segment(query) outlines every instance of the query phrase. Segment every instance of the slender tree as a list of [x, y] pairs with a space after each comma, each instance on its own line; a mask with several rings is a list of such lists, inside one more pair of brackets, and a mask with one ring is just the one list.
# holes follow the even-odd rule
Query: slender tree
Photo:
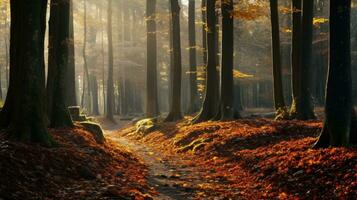
[[69, 41], [68, 39], [69, 45], [69, 53], [68, 58], [69, 60], [67, 73], [66, 88], [66, 102], [67, 106], [77, 106], [76, 85], [75, 62], [75, 54], [74, 33], [74, 26], [73, 19], [74, 21], [73, 14], [73, 0], [70, 0], [70, 9], [69, 30]]
[[217, 98], [218, 94], [216, 92], [215, 88], [218, 83], [216, 65], [217, 67], [217, 58], [216, 35], [216, 17], [215, 8], [216, 0], [207, 1], [207, 43], [208, 59], [206, 73], [206, 86], [205, 97], [202, 108], [199, 114], [194, 118], [193, 123], [197, 123], [209, 120], [213, 118], [217, 113]]
[[330, 46], [329, 69], [326, 95], [325, 114], [326, 114], [323, 128], [320, 137], [314, 147], [344, 146], [347, 146], [351, 143], [357, 143], [356, 136], [356, 120], [352, 105], [352, 88], [351, 65], [350, 25], [351, 0], [330, 0], [330, 17], [329, 21], [330, 25]]
[[84, 13], [83, 18], [84, 22], [83, 39], [83, 47], [82, 51], [83, 61], [83, 78], [82, 83], [83, 81], [82, 90], [83, 90], [82, 93], [81, 105], [82, 107], [86, 107], [90, 113], [91, 104], [91, 100], [90, 95], [91, 97], [90, 90], [90, 85], [89, 74], [87, 58], [87, 52], [86, 54], [87, 48], [87, 0], [83, 0]]
[[313, 19], [314, 1], [308, 0], [303, 0], [303, 4], [302, 27], [302, 50], [303, 48], [301, 60], [300, 83], [301, 84], [300, 91], [300, 107], [297, 107], [300, 109], [298, 113], [297, 118], [303, 120], [314, 119], [315, 116], [311, 102], [311, 96], [309, 88], [310, 86], [310, 78], [312, 63], [312, 58], [313, 28]]
[[287, 118], [287, 113], [286, 111], [283, 91], [282, 74], [281, 64], [280, 41], [280, 29], [279, 25], [278, 4], [278, 0], [270, 0], [271, 21], [272, 35], [272, 40], [271, 38], [272, 44], [273, 70], [274, 98], [274, 102], [276, 113], [276, 119], [283, 119]]
[[108, 12], [107, 10], [108, 18], [107, 26], [108, 42], [108, 72], [107, 91], [107, 110], [106, 117], [110, 120], [114, 122], [114, 116], [113, 111], [114, 113], [114, 89], [113, 70], [113, 46], [112, 27], [112, 0], [108, 0]]
[[159, 113], [158, 99], [157, 76], [157, 50], [156, 17], [156, 0], [146, 0], [147, 12], [146, 20], [147, 22], [147, 99], [146, 116], [149, 118], [156, 117]]
[[91, 87], [92, 101], [92, 111], [93, 115], [100, 115], [99, 109], [98, 94], [98, 84], [97, 77], [95, 75], [91, 75], [90, 78]]
[[67, 107], [66, 99], [67, 91], [67, 72], [69, 68], [69, 54], [70, 42], [69, 44], [70, 36], [70, 0], [51, 0], [50, 9], [49, 34], [48, 68], [47, 91], [46, 98], [47, 96], [47, 113], [50, 120], [50, 127], [58, 127], [73, 126], [73, 123]]
[[45, 78], [44, 55], [44, 40], [45, 36], [47, 0], [11, 0], [11, 12], [10, 67], [10, 82], [9, 89], [5, 104], [0, 115], [0, 123], [3, 128], [8, 128], [10, 132], [10, 137], [14, 138], [21, 141], [27, 141], [38, 142], [47, 146], [52, 146], [54, 143], [47, 130], [45, 107]]
[[165, 121], [170, 122], [176, 121], [182, 119], [181, 106], [181, 84], [182, 72], [181, 49], [180, 26], [180, 6], [178, 0], [170, 0], [171, 4], [172, 29], [173, 54], [172, 87], [172, 96], [171, 107], [168, 115]]
[[197, 83], [197, 68], [196, 47], [196, 31], [195, 14], [196, 16], [195, 7], [195, 0], [189, 0], [189, 23], [188, 27], [189, 31], [189, 52], [190, 70], [189, 74], [190, 80], [190, 93], [189, 112], [192, 113], [196, 112], [199, 108], [198, 94]]
[[220, 106], [221, 114], [221, 120], [228, 120], [233, 119], [235, 115], [234, 102], [234, 81], [233, 76], [234, 44], [234, 32], [233, 27], [234, 29], [233, 18], [233, 0], [229, 0], [225, 1], [221, 1], [222, 25], [222, 56], [221, 79], [221, 87], [220, 92], [221, 90], [220, 96], [221, 102]]

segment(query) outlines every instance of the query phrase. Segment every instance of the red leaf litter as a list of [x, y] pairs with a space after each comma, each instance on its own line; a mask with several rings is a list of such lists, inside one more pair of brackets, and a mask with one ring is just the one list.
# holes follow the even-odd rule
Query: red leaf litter
[[276, 121], [265, 119], [257, 119], [255, 120], [241, 120], [230, 122], [207, 122], [195, 125], [187, 125], [183, 122], [178, 124], [170, 123], [162, 124], [156, 131], [146, 134], [133, 134], [133, 128], [129, 128], [120, 132], [120, 135], [135, 139], [169, 155], [179, 154], [181, 158], [189, 158], [195, 162], [190, 163], [198, 170], [206, 173], [205, 177], [207, 184], [197, 186], [203, 190], [196, 194], [196, 199], [210, 199], [214, 197], [225, 199], [357, 199], [357, 147], [345, 148], [333, 148], [318, 150], [311, 149], [318, 136], [322, 126], [321, 122], [311, 121], [307, 122], [293, 121]]
[[33, 144], [26, 144], [5, 140], [5, 133], [0, 134], [0, 199], [64, 199], [69, 200], [76, 199], [151, 199], [148, 194], [153, 192], [147, 185], [145, 178], [147, 171], [146, 166], [126, 150], [110, 141], [103, 145], [97, 144], [91, 134], [79, 126], [72, 129], [63, 129], [50, 131], [54, 138], [59, 143], [59, 147], [53, 148], [46, 148]]

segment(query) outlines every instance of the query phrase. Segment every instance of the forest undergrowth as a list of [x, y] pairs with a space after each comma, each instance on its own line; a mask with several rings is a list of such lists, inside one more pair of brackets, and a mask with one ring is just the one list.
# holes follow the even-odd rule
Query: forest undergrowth
[[156, 130], [148, 133], [137, 132], [135, 126], [120, 131], [116, 134], [149, 146], [169, 156], [175, 155], [186, 160], [191, 160], [190, 165], [199, 171], [205, 172], [205, 183], [197, 186], [201, 191], [196, 194], [196, 199], [206, 199], [217, 197], [232, 199], [354, 199], [357, 195], [357, 147], [343, 148], [333, 148], [318, 150], [311, 149], [318, 136], [322, 126], [321, 121], [310, 121], [306, 122], [296, 121], [275, 121], [267, 119], [250, 119], [230, 122], [207, 122], [194, 125], [187, 125], [186, 120], [179, 123], [165, 123], [157, 126]]

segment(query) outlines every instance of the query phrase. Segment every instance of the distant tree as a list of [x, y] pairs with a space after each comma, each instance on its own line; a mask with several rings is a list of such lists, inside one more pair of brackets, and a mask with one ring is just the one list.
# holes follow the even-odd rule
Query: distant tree
[[301, 77], [300, 79], [301, 73], [301, 56], [302, 48], [301, 50], [302, 34], [302, 0], [292, 0], [292, 47], [291, 51], [292, 83], [292, 104], [290, 110], [290, 114], [291, 118], [297, 118], [300, 110], [299, 106], [301, 106], [300, 101], [300, 91], [301, 83], [300, 84]]
[[68, 88], [66, 87], [67, 79], [67, 72], [69, 68], [70, 30], [70, 0], [51, 0], [50, 9], [49, 31], [48, 66], [47, 91], [46, 95], [47, 103], [47, 113], [50, 120], [50, 127], [58, 127], [73, 126], [73, 123], [67, 107], [66, 97]]
[[156, 0], [146, 0], [147, 12], [146, 10], [147, 32], [147, 101], [146, 116], [150, 118], [158, 116], [159, 112], [158, 98], [157, 77], [157, 50], [156, 17]]
[[198, 94], [197, 83], [197, 68], [196, 47], [196, 28], [195, 17], [196, 13], [195, 0], [189, 0], [189, 21], [188, 25], [189, 33], [189, 51], [190, 71], [189, 75], [190, 77], [190, 93], [189, 112], [192, 113], [196, 112], [199, 108]]
[[108, 72], [107, 91], [107, 110], [106, 117], [110, 120], [114, 121], [114, 116], [113, 111], [114, 113], [114, 89], [113, 70], [113, 45], [112, 26], [112, 0], [108, 0], [108, 12], [107, 10], [108, 18], [107, 24], [108, 44]]
[[11, 137], [21, 141], [27, 141], [38, 142], [47, 146], [52, 146], [54, 143], [47, 130], [45, 107], [45, 78], [44, 55], [44, 40], [45, 36], [47, 0], [11, 0], [11, 18], [10, 61], [10, 83], [8, 93], [5, 104], [0, 115], [0, 121], [1, 127], [9, 129]]
[[286, 111], [283, 90], [282, 73], [281, 62], [280, 39], [280, 28], [279, 23], [278, 4], [278, 0], [270, 0], [271, 21], [272, 37], [272, 41], [273, 73], [274, 95], [274, 102], [276, 113], [276, 119], [283, 119], [288, 117]]
[[172, 82], [172, 90], [171, 107], [168, 115], [165, 121], [170, 122], [176, 121], [182, 119], [181, 106], [181, 87], [182, 69], [181, 52], [181, 48], [180, 25], [180, 6], [178, 0], [170, 0], [171, 4], [172, 29], [173, 55], [173, 59]]
[[69, 36], [69, 53], [68, 58], [69, 60], [67, 73], [66, 88], [66, 102], [67, 106], [75, 106], [77, 105], [76, 84], [75, 63], [75, 53], [74, 32], [74, 28], [73, 7], [73, 0], [70, 0], [70, 7]]
[[98, 94], [98, 84], [97, 77], [95, 75], [91, 75], [90, 78], [91, 91], [92, 97], [92, 114], [95, 115], [100, 115], [99, 109]]
[[314, 1], [310, 0], [303, 0], [303, 4], [302, 27], [302, 50], [300, 84], [301, 84], [300, 91], [300, 105], [297, 118], [302, 120], [315, 119], [315, 115], [313, 109], [311, 101], [310, 85], [310, 81], [312, 62], [312, 58], [313, 28], [313, 19]]
[[217, 98], [218, 94], [215, 88], [218, 83], [217, 76], [217, 68], [216, 70], [217, 62], [217, 57], [216, 34], [216, 17], [215, 8], [216, 0], [207, 1], [207, 44], [208, 58], [206, 74], [206, 86], [205, 97], [202, 108], [199, 114], [193, 119], [193, 123], [198, 123], [209, 120], [216, 116], [217, 112]]
[[234, 33], [233, 26], [234, 28], [233, 19], [233, 0], [228, 0], [226, 1], [221, 1], [222, 25], [222, 56], [221, 79], [221, 87], [220, 92], [221, 90], [220, 96], [221, 102], [220, 106], [221, 118], [223, 120], [228, 120], [233, 119], [235, 115], [234, 102], [234, 86], [233, 71], [234, 49]]
[[320, 136], [315, 145], [316, 148], [334, 146], [347, 146], [352, 143], [357, 143], [357, 137], [356, 131], [357, 120], [352, 105], [352, 89], [351, 66], [351, 55], [350, 32], [350, 26], [351, 0], [330, 0], [330, 17], [329, 21], [330, 25], [330, 49], [328, 81], [327, 86], [325, 113], [326, 115], [324, 125]]
[[81, 106], [87, 108], [90, 113], [91, 111], [91, 100], [90, 87], [89, 72], [86, 52], [87, 50], [87, 0], [83, 0], [84, 13], [83, 18], [84, 25], [83, 36], [83, 47], [82, 51], [83, 61], [83, 77], [82, 84], [83, 82], [82, 89], [82, 93]]

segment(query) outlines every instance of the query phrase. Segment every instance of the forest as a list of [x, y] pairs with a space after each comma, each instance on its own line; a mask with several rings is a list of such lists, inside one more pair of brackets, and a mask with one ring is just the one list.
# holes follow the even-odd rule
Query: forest
[[0, 0], [0, 200], [62, 199], [67, 200], [191, 200], [259, 200], [263, 199], [296, 200], [304, 199], [325, 200], [354, 200], [357, 196], [357, 0]]

